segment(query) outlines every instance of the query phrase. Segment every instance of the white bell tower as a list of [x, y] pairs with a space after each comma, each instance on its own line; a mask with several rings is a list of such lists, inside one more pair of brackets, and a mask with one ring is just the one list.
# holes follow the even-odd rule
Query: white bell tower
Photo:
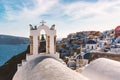
[[47, 23], [42, 20], [43, 21], [39, 23], [41, 23], [41, 25], [37, 27], [38, 26], [33, 27], [30, 23], [30, 54], [34, 54], [32, 55], [37, 54], [38, 54], [38, 50], [40, 46], [39, 41], [40, 43], [40, 33], [38, 33], [42, 30], [44, 30], [46, 34], [46, 54], [56, 54], [56, 34], [55, 25], [52, 25], [51, 28], [48, 27], [44, 24]]

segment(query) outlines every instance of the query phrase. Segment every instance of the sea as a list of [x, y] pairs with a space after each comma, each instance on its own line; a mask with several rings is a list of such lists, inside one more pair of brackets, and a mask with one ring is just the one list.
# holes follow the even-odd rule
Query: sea
[[4, 65], [5, 61], [6, 62], [14, 56], [26, 50], [28, 45], [29, 44], [16, 44], [12, 45], [8, 44], [1, 44], [0, 47], [0, 66]]

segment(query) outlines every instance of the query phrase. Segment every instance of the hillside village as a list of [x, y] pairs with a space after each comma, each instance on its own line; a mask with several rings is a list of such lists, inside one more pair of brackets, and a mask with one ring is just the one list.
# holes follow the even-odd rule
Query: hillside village
[[[114, 29], [105, 31], [104, 32], [94, 31], [86, 31], [74, 33], [68, 35], [67, 38], [64, 38], [60, 41], [56, 41], [56, 32], [55, 25], [52, 25], [51, 28], [50, 28], [44, 24], [46, 22], [42, 21], [40, 25], [35, 27], [31, 25], [30, 26], [30, 46], [28, 46], [27, 50], [24, 52], [13, 57], [3, 65], [0, 69], [0, 79], [9, 80], [59, 80], [119, 80], [119, 75], [120, 71], [119, 66], [120, 68], [120, 63], [117, 61], [120, 61], [120, 53], [119, 55], [120, 49], [119, 45], [120, 39], [120, 26], [118, 26]], [[42, 34], [41, 31], [42, 29], [45, 30], [46, 34]], [[5, 73], [9, 74], [11, 75], [5, 75], [7, 74]], [[108, 65], [113, 64], [110, 66]], [[10, 68], [13, 67], [13, 69]]]
[[0, 80], [120, 80], [120, 17], [120, 0], [0, 0]]
[[89, 62], [94, 59], [101, 57], [104, 57], [112, 59], [119, 61], [120, 61], [120, 59], [118, 58], [120, 55], [118, 54], [120, 51], [120, 36], [119, 29], [120, 31], [120, 26], [117, 26], [115, 29], [103, 31], [104, 32], [96, 31], [84, 31], [80, 32], [72, 33], [67, 36], [67, 38], [63, 38], [62, 40], [57, 42], [57, 50], [60, 54], [60, 56], [67, 64], [67, 66], [73, 69], [76, 69], [78, 66], [78, 68], [84, 66]]

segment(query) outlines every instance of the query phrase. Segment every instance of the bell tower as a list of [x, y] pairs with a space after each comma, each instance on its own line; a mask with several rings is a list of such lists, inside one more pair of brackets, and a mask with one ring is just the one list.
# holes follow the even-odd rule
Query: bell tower
[[55, 54], [56, 52], [56, 32], [54, 23], [51, 27], [50, 29], [49, 27], [45, 25], [46, 22], [42, 20], [40, 23], [41, 23], [41, 25], [37, 27], [38, 26], [34, 26], [34, 28], [30, 23], [30, 54], [34, 54], [32, 55], [37, 54], [38, 54], [39, 48], [41, 46], [40, 43], [40, 35], [42, 35], [38, 33], [42, 30], [44, 30], [46, 34], [46, 54]]

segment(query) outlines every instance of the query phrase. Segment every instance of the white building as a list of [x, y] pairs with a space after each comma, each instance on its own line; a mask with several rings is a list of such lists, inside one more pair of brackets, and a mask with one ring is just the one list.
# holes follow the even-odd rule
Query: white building
[[120, 36], [116, 38], [115, 41], [116, 44], [120, 44]]
[[115, 44], [117, 45], [112, 45], [110, 51], [114, 53], [119, 53], [120, 55], [120, 44]]
[[101, 40], [98, 42], [98, 46], [102, 49], [105, 49], [105, 45], [109, 43], [108, 42], [107, 40]]
[[86, 44], [86, 49], [92, 50], [97, 49], [97, 45], [96, 41], [92, 40], [89, 40]]
[[120, 53], [120, 36], [115, 39], [115, 44], [111, 46], [111, 47], [110, 51], [114, 53]]

